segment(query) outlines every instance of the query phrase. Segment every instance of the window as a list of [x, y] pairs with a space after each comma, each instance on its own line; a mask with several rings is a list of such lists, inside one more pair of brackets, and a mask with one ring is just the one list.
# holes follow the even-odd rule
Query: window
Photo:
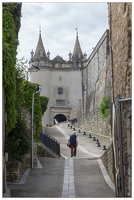
[[56, 100], [56, 106], [65, 106], [65, 100]]

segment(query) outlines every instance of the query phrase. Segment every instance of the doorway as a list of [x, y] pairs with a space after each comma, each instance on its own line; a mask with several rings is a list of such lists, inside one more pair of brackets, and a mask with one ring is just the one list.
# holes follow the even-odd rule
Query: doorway
[[61, 114], [57, 114], [54, 118], [54, 123], [55, 125], [57, 121], [57, 123], [63, 122], [68, 120], [67, 119], [65, 115]]

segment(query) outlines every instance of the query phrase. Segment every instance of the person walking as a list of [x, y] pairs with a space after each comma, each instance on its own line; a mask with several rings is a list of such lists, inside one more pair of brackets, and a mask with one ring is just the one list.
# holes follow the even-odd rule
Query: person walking
[[78, 143], [78, 139], [76, 133], [76, 131], [73, 131], [71, 136], [70, 134], [69, 142], [71, 150], [71, 157], [76, 156], [77, 149]]

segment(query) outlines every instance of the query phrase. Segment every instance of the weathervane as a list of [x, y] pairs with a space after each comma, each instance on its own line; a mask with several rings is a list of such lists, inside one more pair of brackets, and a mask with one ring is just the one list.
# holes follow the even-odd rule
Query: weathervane
[[41, 24], [39, 27], [39, 33], [41, 36]]
[[78, 27], [76, 27], [75, 31], [76, 29], [76, 36], [78, 36]]

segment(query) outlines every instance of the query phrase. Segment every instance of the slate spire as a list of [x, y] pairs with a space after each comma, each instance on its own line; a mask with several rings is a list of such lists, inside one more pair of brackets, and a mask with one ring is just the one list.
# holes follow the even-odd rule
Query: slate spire
[[39, 59], [44, 58], [42, 59], [47, 58], [44, 46], [42, 41], [41, 32], [41, 28], [39, 31], [39, 37], [37, 45], [34, 56], [33, 55], [33, 59]]
[[78, 37], [78, 30], [76, 27], [76, 32], [77, 30], [76, 35], [76, 39], [74, 48], [72, 57], [72, 61], [79, 61], [84, 59], [84, 58], [81, 48]]

